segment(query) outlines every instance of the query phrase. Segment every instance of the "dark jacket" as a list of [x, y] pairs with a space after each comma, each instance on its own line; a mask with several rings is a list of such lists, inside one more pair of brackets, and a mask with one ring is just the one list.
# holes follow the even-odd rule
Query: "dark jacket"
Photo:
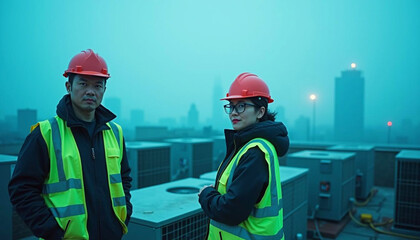
[[261, 200], [268, 185], [268, 166], [265, 160], [263, 152], [257, 147], [249, 149], [241, 158], [233, 174], [232, 182], [226, 194], [222, 195], [216, 190], [220, 176], [239, 149], [251, 140], [258, 137], [266, 139], [273, 144], [279, 156], [285, 155], [288, 150], [289, 144], [286, 127], [281, 123], [270, 121], [264, 121], [250, 126], [237, 132], [233, 130], [225, 130], [225, 134], [227, 147], [227, 154], [217, 174], [215, 186], [206, 188], [202, 191], [199, 197], [199, 201], [203, 210], [208, 217], [218, 222], [233, 226], [237, 225], [248, 218], [254, 205]]
[[[65, 95], [57, 106], [57, 115], [67, 122], [67, 126], [71, 128], [79, 150], [82, 163], [84, 187], [87, 207], [88, 232], [91, 239], [122, 239], [122, 228], [113, 211], [110, 196], [107, 174], [102, 130], [110, 129], [106, 124], [117, 116], [101, 105], [95, 111], [96, 127], [91, 138], [83, 122], [75, 116], [69, 95]], [[44, 182], [49, 174], [50, 162], [47, 147], [38, 126], [26, 139], [20, 151], [13, 175], [9, 183], [9, 193], [11, 201], [17, 212], [31, 229], [35, 236], [47, 239], [59, 239], [64, 233], [47, 207], [41, 194]], [[126, 223], [128, 223], [132, 210], [130, 190], [131, 186], [130, 168], [128, 162], [124, 142], [123, 156], [121, 167], [122, 181], [126, 197], [128, 214]], [[94, 148], [95, 159], [92, 156], [92, 148]]]

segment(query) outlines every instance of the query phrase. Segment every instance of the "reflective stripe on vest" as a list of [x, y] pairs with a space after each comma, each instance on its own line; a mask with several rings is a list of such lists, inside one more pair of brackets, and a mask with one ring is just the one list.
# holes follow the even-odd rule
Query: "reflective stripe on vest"
[[[230, 238], [237, 239], [261, 240], [276, 239], [284, 239], [283, 226], [282, 222], [283, 218], [281, 188], [279, 188], [280, 192], [276, 189], [281, 186], [280, 180], [278, 159], [274, 147], [266, 140], [261, 138], [257, 138], [250, 141], [242, 147], [234, 157], [220, 177], [220, 180], [225, 174], [229, 173], [226, 184], [226, 188], [222, 190], [223, 186], [219, 185], [218, 190], [226, 193], [230, 186], [236, 168], [242, 155], [246, 153], [248, 149], [256, 146], [260, 148], [265, 155], [266, 160], [270, 168], [269, 181], [270, 192], [267, 191], [258, 205], [257, 203], [252, 210], [249, 218], [237, 226], [231, 226], [212, 220], [210, 222], [210, 234], [214, 231], [219, 232], [231, 235]], [[265, 231], [260, 226], [258, 230], [252, 229], [258, 219], [258, 221], [263, 221], [270, 225], [270, 222], [276, 225], [276, 221], [281, 221], [277, 229], [266, 229], [275, 231], [270, 234]], [[265, 200], [270, 197], [270, 204], [266, 203], [262, 203], [265, 198]], [[219, 228], [217, 229], [212, 229], [212, 227]], [[263, 206], [258, 206], [259, 204], [263, 204]], [[264, 235], [260, 234], [262, 231]], [[229, 171], [229, 165], [231, 166]], [[214, 234], [219, 235], [214, 232], [213, 233]]]
[[[257, 145], [257, 143], [261, 144], [268, 152], [270, 161], [271, 181], [271, 205], [264, 208], [253, 208], [250, 215], [251, 215], [257, 218], [270, 217], [277, 216], [279, 209], [283, 208], [282, 203], [282, 197], [278, 198], [277, 188], [277, 184], [275, 172], [275, 166], [274, 161], [279, 161], [273, 156], [275, 155], [265, 141], [261, 139], [254, 139], [249, 142], [243, 147], [238, 151], [237, 158], [238, 158], [244, 154], [246, 150], [253, 147]], [[229, 176], [226, 188], [229, 189], [234, 174], [233, 174], [240, 159], [234, 159], [235, 162], [232, 167], [231, 173]]]
[[[83, 180], [82, 166], [79, 152], [74, 138], [70, 128], [66, 126], [66, 122], [57, 117], [39, 123], [40, 129], [47, 146], [50, 158], [50, 170], [49, 175], [44, 184], [42, 194], [46, 204], [50, 209], [56, 220], [62, 229], [67, 228], [65, 235], [66, 238], [88, 239], [89, 235], [87, 231], [87, 216]], [[113, 124], [106, 123], [111, 130], [103, 130], [104, 145], [108, 178], [108, 183], [114, 211], [123, 229], [123, 233], [127, 233], [127, 228], [124, 222], [126, 217], [126, 201], [122, 184], [121, 173], [122, 147], [122, 132], [119, 125], [112, 123]]]
[[[282, 239], [284, 240], [284, 235], [283, 228], [281, 228], [279, 232], [277, 234], [273, 235], [268, 235], [270, 236], [264, 235], [252, 234], [248, 232], [245, 228], [238, 226], [231, 226], [217, 222], [213, 220], [210, 220], [210, 224], [216, 227], [233, 235], [239, 237], [239, 239], [250, 240], [278, 240]], [[230, 239], [232, 238], [222, 238], [225, 239]], [[223, 233], [222, 236], [223, 237]]]

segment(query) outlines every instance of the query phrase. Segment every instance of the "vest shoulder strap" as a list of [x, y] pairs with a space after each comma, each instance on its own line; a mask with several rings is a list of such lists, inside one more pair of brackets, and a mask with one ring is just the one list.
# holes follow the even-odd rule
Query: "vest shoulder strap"
[[114, 122], [109, 122], [107, 123], [108, 127], [110, 127], [118, 143], [119, 147], [121, 147], [122, 143], [121, 144], [122, 138], [121, 140], [122, 136], [122, 130], [121, 126]]
[[264, 150], [267, 151], [271, 151], [270, 147], [268, 146], [272, 145], [270, 142], [262, 138], [255, 138], [251, 140], [242, 147], [234, 157], [233, 162], [234, 160], [233, 165], [231, 171], [232, 174], [230, 174], [226, 186], [228, 190], [233, 178], [233, 174], [238, 164], [240, 159], [247, 151], [250, 148], [257, 146], [264, 152]]

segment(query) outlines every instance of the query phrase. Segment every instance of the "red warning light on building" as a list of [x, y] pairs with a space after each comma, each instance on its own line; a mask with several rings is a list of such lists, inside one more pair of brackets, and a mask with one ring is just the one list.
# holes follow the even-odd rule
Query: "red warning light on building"
[[390, 128], [392, 126], [392, 122], [390, 121], [388, 121], [387, 124]]

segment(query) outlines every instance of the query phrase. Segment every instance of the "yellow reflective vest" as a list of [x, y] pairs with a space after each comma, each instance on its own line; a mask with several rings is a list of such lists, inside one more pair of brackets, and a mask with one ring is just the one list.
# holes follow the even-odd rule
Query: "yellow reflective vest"
[[[84, 188], [82, 166], [81, 160], [77, 145], [71, 130], [62, 119], [57, 116], [54, 118], [40, 122], [32, 127], [33, 131], [39, 124], [41, 133], [46, 143], [48, 149], [50, 161], [50, 169], [48, 178], [45, 180], [42, 192], [42, 196], [47, 206], [50, 210], [61, 228], [65, 231], [64, 238], [81, 239], [89, 239], [89, 235], [87, 229], [87, 213]], [[122, 130], [120, 126], [114, 123], [107, 123], [109, 130], [102, 131], [103, 135], [110, 194], [114, 212], [122, 227], [124, 235], [128, 231], [125, 223], [127, 213], [126, 200], [121, 177], [121, 164], [123, 153], [123, 139]]]
[[268, 141], [262, 138], [254, 138], [242, 147], [232, 159], [220, 177], [217, 189], [222, 195], [226, 194], [232, 181], [235, 170], [242, 156], [252, 147], [258, 147], [265, 155], [265, 159], [267, 163], [269, 172], [269, 182], [264, 195], [260, 201], [254, 205], [250, 215], [245, 221], [236, 226], [230, 226], [210, 219], [208, 239], [213, 240], [284, 240], [283, 223], [283, 214], [282, 197], [278, 158], [274, 146]]

